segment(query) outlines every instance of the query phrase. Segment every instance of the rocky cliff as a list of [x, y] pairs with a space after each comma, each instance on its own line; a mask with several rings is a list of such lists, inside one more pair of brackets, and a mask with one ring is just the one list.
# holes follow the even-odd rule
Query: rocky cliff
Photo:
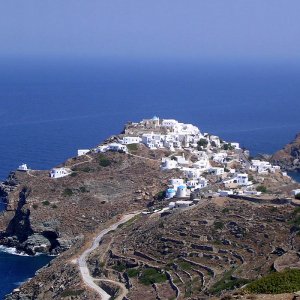
[[289, 171], [293, 171], [300, 170], [300, 133], [298, 133], [293, 141], [285, 146], [285, 147], [274, 154], [271, 158], [271, 163], [279, 165], [284, 169]]
[[[49, 177], [48, 172], [44, 171], [16, 172], [11, 174], [7, 181], [1, 184], [0, 191], [7, 204], [7, 210], [0, 215], [0, 243], [7, 246], [15, 247], [30, 254], [41, 252], [55, 254], [63, 252], [88, 234], [94, 233], [97, 228], [114, 217], [125, 212], [140, 209], [147, 206], [163, 188], [172, 173], [158, 173], [160, 160], [150, 159], [148, 150], [141, 145], [140, 154], [145, 155], [146, 159], [122, 153], [91, 154], [87, 156], [73, 158], [66, 161], [63, 165], [73, 170], [72, 174], [66, 177], [55, 179]], [[105, 159], [106, 164], [102, 164]]]

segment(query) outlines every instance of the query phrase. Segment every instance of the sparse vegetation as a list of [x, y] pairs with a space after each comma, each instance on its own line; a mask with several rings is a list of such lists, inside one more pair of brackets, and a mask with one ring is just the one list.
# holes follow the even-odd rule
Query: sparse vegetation
[[81, 193], [85, 193], [89, 192], [85, 186], [81, 186], [80, 188], [79, 186], [79, 190]]
[[224, 223], [220, 221], [215, 221], [214, 224], [214, 228], [217, 229], [223, 229], [224, 227]]
[[79, 174], [77, 172], [73, 172], [69, 175], [72, 177], [75, 177]]
[[143, 270], [139, 278], [140, 282], [145, 285], [150, 285], [154, 283], [161, 283], [167, 280], [167, 276], [163, 273], [153, 268], [148, 268]]
[[186, 271], [192, 269], [192, 265], [190, 263], [183, 261], [179, 262], [178, 264], [181, 269]]
[[50, 204], [51, 203], [47, 200], [46, 200], [41, 203], [45, 206], [49, 206]]
[[256, 187], [256, 190], [259, 192], [266, 193], [267, 192], [267, 188], [263, 185], [260, 185]]
[[70, 297], [74, 296], [73, 297], [79, 296], [85, 291], [83, 290], [72, 290], [68, 289], [66, 290], [61, 293], [61, 297], [66, 298], [66, 297]]
[[274, 294], [295, 292], [300, 290], [300, 269], [288, 269], [282, 272], [273, 272], [249, 284], [245, 289], [247, 292], [254, 293]]
[[232, 290], [236, 288], [238, 288], [244, 285], [249, 282], [248, 280], [244, 279], [240, 279], [232, 277], [232, 275], [235, 269], [231, 269], [224, 274], [223, 278], [218, 281], [211, 287], [210, 291], [214, 294], [218, 294], [222, 291], [227, 290]]
[[163, 200], [165, 197], [165, 191], [161, 191], [157, 193], [155, 197], [157, 200]]
[[38, 203], [37, 205], [36, 203], [32, 205], [33, 209], [35, 209], [35, 211], [38, 207]]
[[73, 190], [69, 188], [65, 188], [63, 192], [63, 196], [67, 197], [68, 196], [72, 196], [73, 194]]
[[140, 271], [138, 270], [140, 269], [135, 269], [131, 268], [133, 269], [128, 269], [127, 271], [128, 277], [132, 278], [133, 277], [137, 277]]
[[111, 165], [111, 161], [105, 156], [106, 155], [100, 154], [98, 158], [99, 165], [103, 167], [107, 167]]
[[138, 149], [138, 144], [128, 144], [127, 147], [130, 152], [133, 151], [137, 151]]
[[118, 264], [113, 266], [113, 269], [119, 272], [123, 272], [126, 268], [126, 265], [123, 263], [118, 263]]

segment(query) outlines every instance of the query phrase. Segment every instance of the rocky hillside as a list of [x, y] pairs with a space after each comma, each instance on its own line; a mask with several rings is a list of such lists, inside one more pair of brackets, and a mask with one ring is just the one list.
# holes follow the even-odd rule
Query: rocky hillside
[[[63, 164], [75, 171], [69, 176], [57, 179], [49, 178], [48, 172], [32, 171], [28, 173], [22, 172], [12, 173], [6, 182], [2, 184], [1, 192], [6, 198], [8, 205], [7, 211], [0, 216], [0, 243], [9, 246], [15, 247], [30, 254], [37, 252], [58, 253], [64, 251], [79, 240], [83, 239], [86, 234], [94, 233], [98, 227], [112, 218], [127, 211], [133, 211], [147, 206], [166, 183], [172, 172], [166, 173], [158, 172], [160, 160], [150, 159], [144, 159], [122, 153], [115, 153], [97, 154], [93, 153], [88, 156], [78, 157], [69, 160]], [[140, 153], [147, 156], [146, 149], [142, 149]]]
[[283, 169], [291, 171], [300, 170], [300, 133], [298, 133], [293, 141], [285, 146], [282, 150], [280, 150], [274, 154], [271, 158], [271, 162], [274, 164], [280, 165]]
[[[260, 205], [237, 199], [233, 200], [221, 198], [210, 201], [205, 201], [194, 208], [163, 215], [141, 216], [131, 223], [124, 226], [113, 235], [108, 236], [106, 240], [90, 259], [90, 269], [92, 273], [100, 278], [112, 278], [125, 284], [129, 291], [128, 299], [188, 299], [219, 299], [229, 290], [234, 290], [253, 280], [270, 272], [276, 266], [285, 269], [291, 259], [281, 259], [287, 255], [292, 255], [300, 248], [299, 228], [294, 226], [295, 219], [295, 209], [287, 206]], [[300, 263], [299, 256], [294, 255], [293, 267]], [[109, 244], [109, 250], [104, 257], [103, 252]], [[223, 299], [234, 299], [229, 297]]]

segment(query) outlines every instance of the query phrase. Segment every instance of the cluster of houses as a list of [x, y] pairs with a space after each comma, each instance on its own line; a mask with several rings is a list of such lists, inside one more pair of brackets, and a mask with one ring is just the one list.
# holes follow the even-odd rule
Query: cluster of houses
[[[239, 143], [227, 143], [221, 140], [218, 136], [201, 133], [198, 127], [191, 124], [185, 124], [173, 119], [161, 119], [156, 116], [150, 119], [145, 119], [138, 123], [130, 123], [125, 127], [124, 134], [120, 135], [116, 142], [101, 145], [93, 149], [79, 149], [77, 154], [80, 156], [88, 154], [89, 152], [102, 153], [109, 151], [128, 153], [128, 146], [134, 144], [143, 144], [150, 149], [167, 149], [173, 152], [181, 152], [181, 155], [175, 154], [168, 157], [163, 157], [161, 163], [161, 171], [176, 169], [180, 170], [182, 178], [174, 178], [170, 180], [168, 187], [165, 192], [165, 199], [180, 198], [180, 200], [171, 203], [169, 208], [184, 207], [192, 205], [189, 200], [183, 198], [189, 198], [192, 192], [206, 188], [209, 184], [210, 178], [215, 178], [214, 182], [218, 182], [224, 188], [218, 190], [218, 196], [227, 196], [237, 192], [249, 195], [259, 195], [260, 193], [253, 189], [253, 182], [249, 180], [248, 171], [264, 174], [280, 172], [280, 167], [271, 165], [269, 162], [260, 160], [252, 160], [250, 163], [240, 159], [240, 154], [243, 153], [247, 156], [246, 152], [241, 149]], [[71, 169], [63, 167], [61, 168], [53, 168], [50, 172], [50, 178], [59, 178], [67, 176], [72, 173]], [[29, 170], [26, 164], [22, 164], [18, 169], [20, 171], [27, 171]], [[237, 163], [242, 166], [237, 170], [231, 167], [231, 163]], [[189, 153], [193, 160], [187, 159], [183, 153]], [[298, 189], [295, 194], [300, 193]], [[184, 152], [180, 150], [187, 150]]]
[[280, 166], [274, 166], [270, 163], [266, 161], [256, 160], [252, 160], [251, 163], [251, 165], [249, 169], [258, 173], [261, 174], [275, 173], [276, 171], [280, 171]]
[[[156, 116], [151, 119], [145, 119], [138, 123], [130, 123], [131, 128], [137, 128], [136, 133], [139, 129], [142, 134], [135, 136], [131, 135], [127, 135], [123, 137], [122, 144], [138, 143], [142, 143], [151, 149], [159, 149], [166, 148], [172, 151], [179, 149], [190, 147], [196, 147], [198, 141], [202, 138], [206, 138], [201, 133], [198, 127], [191, 124], [180, 123], [176, 120], [172, 119], [160, 119]], [[215, 138], [219, 141], [217, 137]]]

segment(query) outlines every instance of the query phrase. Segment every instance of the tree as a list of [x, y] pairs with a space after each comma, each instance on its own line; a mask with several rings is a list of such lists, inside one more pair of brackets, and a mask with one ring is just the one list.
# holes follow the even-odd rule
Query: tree
[[206, 148], [208, 144], [208, 141], [205, 139], [201, 138], [197, 143], [197, 147], [199, 151], [200, 150], [203, 148]]

